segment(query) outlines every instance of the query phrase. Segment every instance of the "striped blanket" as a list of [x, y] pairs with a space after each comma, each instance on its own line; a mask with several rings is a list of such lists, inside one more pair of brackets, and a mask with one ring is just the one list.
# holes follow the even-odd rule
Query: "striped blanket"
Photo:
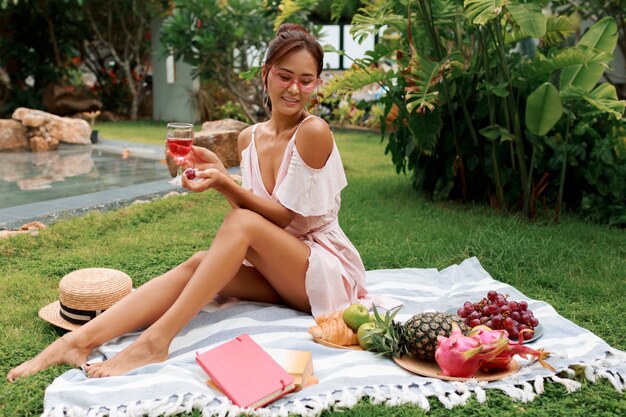
[[[483, 403], [489, 389], [501, 389], [514, 400], [529, 402], [542, 392], [545, 379], [561, 383], [571, 392], [581, 387], [569, 365], [584, 364], [587, 379], [606, 378], [620, 391], [624, 389], [626, 377], [626, 353], [612, 348], [595, 335], [562, 317], [549, 305], [544, 302], [529, 299], [514, 288], [493, 279], [482, 267], [475, 257], [440, 271], [433, 269], [370, 270], [366, 276], [370, 292], [395, 298], [405, 304], [396, 319], [403, 322], [416, 312], [432, 310], [444, 311], [470, 300], [481, 299], [489, 289], [510, 294], [511, 299], [525, 299], [544, 327], [544, 335], [532, 343], [532, 347], [555, 352], [547, 361], [558, 370], [559, 377], [535, 362], [520, 360], [521, 369], [510, 377], [494, 382], [470, 380], [466, 382], [451, 382], [419, 376], [406, 371], [389, 359], [376, 356], [369, 352], [328, 348], [314, 342], [306, 330], [315, 323], [312, 317], [285, 307], [249, 302], [211, 303], [176, 337], [171, 346], [167, 362], [145, 366], [123, 376], [89, 380], [80, 369], [70, 370], [54, 380], [45, 393], [43, 416], [152, 416], [181, 414], [196, 409], [203, 409], [203, 416], [237, 416], [241, 410], [231, 404], [229, 400], [206, 384], [207, 377], [194, 360], [195, 352], [206, 350], [244, 333], [250, 334], [255, 341], [265, 348], [283, 348], [312, 351], [315, 371], [320, 383], [285, 397], [251, 413], [260, 416], [286, 416], [291, 413], [314, 417], [326, 409], [351, 407], [367, 395], [373, 402], [391, 405], [413, 403], [428, 411], [430, 398], [436, 398], [449, 408], [466, 403], [472, 395]], [[134, 340], [139, 333], [133, 333], [116, 339], [102, 346], [94, 355], [106, 358], [113, 356]]]

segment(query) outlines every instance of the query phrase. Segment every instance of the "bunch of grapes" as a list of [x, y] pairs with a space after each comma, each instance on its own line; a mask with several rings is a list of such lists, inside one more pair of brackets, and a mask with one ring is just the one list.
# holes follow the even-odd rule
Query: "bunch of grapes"
[[[498, 330], [502, 329], [507, 331], [510, 337], [514, 339], [518, 338], [520, 331], [527, 329], [533, 330], [539, 323], [532, 311], [528, 309], [528, 303], [525, 301], [511, 301], [507, 300], [508, 295], [503, 295], [492, 290], [487, 293], [487, 297], [477, 302], [466, 301], [461, 308], [457, 309], [457, 315], [462, 319], [464, 323], [470, 327], [474, 327], [480, 325], [485, 325], [492, 329]], [[524, 335], [526, 340], [529, 337]]]

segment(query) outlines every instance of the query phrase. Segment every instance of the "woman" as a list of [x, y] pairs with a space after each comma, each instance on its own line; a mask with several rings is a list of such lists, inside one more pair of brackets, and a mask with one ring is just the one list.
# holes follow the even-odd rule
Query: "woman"
[[[64, 363], [83, 367], [91, 378], [119, 375], [147, 364], [167, 360], [170, 343], [179, 331], [217, 294], [270, 303], [284, 303], [292, 308], [318, 315], [341, 309], [368, 295], [364, 286], [365, 272], [359, 255], [338, 225], [337, 216], [340, 204], [340, 191], [347, 184], [339, 154], [328, 125], [320, 119], [309, 115], [305, 109], [314, 91], [321, 82], [319, 78], [323, 65], [323, 51], [314, 38], [300, 25], [284, 24], [268, 47], [262, 74], [271, 113], [271, 119], [243, 130], [238, 138], [243, 182], [242, 187], [232, 180], [215, 154], [203, 148], [193, 147], [192, 154], [198, 170], [196, 182], [184, 179], [183, 186], [195, 192], [213, 189], [223, 194], [233, 207], [218, 231], [210, 248], [193, 256], [170, 271], [148, 282], [91, 321], [57, 340], [34, 358], [11, 370], [6, 377], [9, 381], [43, 370], [53, 364]], [[85, 364], [88, 355], [96, 347], [116, 337], [142, 327], [146, 328], [137, 340], [113, 358], [97, 364]]]

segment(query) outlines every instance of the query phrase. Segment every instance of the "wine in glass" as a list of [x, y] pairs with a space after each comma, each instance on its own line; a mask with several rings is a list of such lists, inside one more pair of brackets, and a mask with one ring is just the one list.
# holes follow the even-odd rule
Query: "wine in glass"
[[194, 132], [193, 125], [188, 123], [168, 123], [167, 128], [166, 141], [167, 149], [172, 156], [177, 167], [177, 176], [168, 182], [172, 185], [182, 186], [182, 176], [181, 178], [183, 164], [192, 162], [187, 159], [187, 157], [193, 144]]

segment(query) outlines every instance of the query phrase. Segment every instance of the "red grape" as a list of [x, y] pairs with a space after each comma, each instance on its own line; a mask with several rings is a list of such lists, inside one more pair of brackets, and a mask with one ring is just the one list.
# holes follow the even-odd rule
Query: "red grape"
[[[509, 294], [501, 294], [491, 289], [485, 298], [475, 302], [469, 301], [465, 301], [461, 307], [457, 309], [457, 313], [462, 319], [465, 324], [472, 327], [483, 324], [492, 329], [501, 330], [506, 330], [512, 339], [518, 339], [522, 330], [533, 330], [539, 323], [534, 316], [532, 311], [528, 309], [528, 302], [524, 301], [511, 301], [507, 300]], [[529, 336], [527, 331], [524, 334], [526, 340]]]
[[192, 168], [187, 168], [184, 172], [184, 173], [187, 178], [187, 179], [191, 180], [195, 179], [196, 175], [195, 174], [195, 170]]

